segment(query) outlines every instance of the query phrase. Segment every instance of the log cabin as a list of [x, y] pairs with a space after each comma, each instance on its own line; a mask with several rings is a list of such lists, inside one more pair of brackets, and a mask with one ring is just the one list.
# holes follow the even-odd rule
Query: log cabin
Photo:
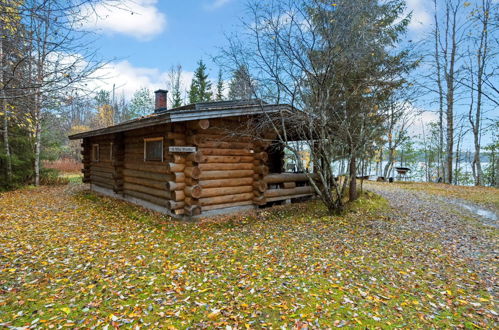
[[82, 139], [83, 183], [89, 183], [92, 191], [121, 199], [179, 218], [190, 219], [256, 208], [277, 203], [287, 203], [314, 196], [305, 173], [284, 173], [284, 150], [272, 148], [272, 134], [267, 134], [267, 139], [258, 139], [250, 135], [234, 134], [244, 126], [251, 129], [251, 122], [263, 113], [276, 113], [280, 111], [293, 111], [289, 105], [276, 104], [270, 105], [258, 100], [210, 102], [193, 104], [171, 109], [166, 108], [167, 91], [159, 90], [155, 92], [155, 109], [153, 114], [104, 128], [89, 131], [68, 136], [71, 140]]

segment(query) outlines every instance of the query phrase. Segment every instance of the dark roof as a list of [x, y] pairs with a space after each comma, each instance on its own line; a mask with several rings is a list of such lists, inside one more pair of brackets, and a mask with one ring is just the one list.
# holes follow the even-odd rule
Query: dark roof
[[71, 135], [68, 138], [72, 140], [126, 131], [162, 124], [204, 119], [218, 118], [248, 115], [256, 115], [264, 113], [271, 113], [283, 110], [291, 110], [292, 106], [285, 104], [268, 104], [260, 100], [240, 100], [238, 101], [224, 101], [197, 103], [166, 110], [162, 110], [149, 115], [120, 123], [112, 126]]

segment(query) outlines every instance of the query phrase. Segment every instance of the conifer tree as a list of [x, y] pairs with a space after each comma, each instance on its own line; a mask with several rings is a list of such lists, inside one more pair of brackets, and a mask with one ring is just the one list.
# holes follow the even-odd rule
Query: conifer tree
[[222, 76], [222, 70], [220, 69], [219, 71], [217, 84], [216, 91], [217, 89], [216, 96], [216, 100], [218, 101], [222, 101], [223, 99], [224, 84]]
[[212, 100], [212, 86], [211, 82], [208, 78], [207, 69], [205, 65], [201, 59], [198, 63], [198, 66], [194, 74], [189, 93], [189, 103], [206, 102]]

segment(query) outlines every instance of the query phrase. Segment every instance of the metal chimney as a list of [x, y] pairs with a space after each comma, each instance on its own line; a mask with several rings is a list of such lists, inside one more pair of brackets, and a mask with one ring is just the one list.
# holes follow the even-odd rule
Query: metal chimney
[[167, 95], [168, 91], [167, 90], [159, 89], [154, 92], [155, 94], [155, 108], [154, 112], [159, 112], [167, 110]]

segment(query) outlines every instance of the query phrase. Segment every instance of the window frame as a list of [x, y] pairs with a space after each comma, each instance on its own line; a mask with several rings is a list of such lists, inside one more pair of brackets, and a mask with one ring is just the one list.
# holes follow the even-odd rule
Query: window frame
[[100, 148], [99, 144], [92, 144], [92, 161], [95, 162], [99, 162], [100, 160]]
[[[164, 162], [164, 138], [162, 137], [154, 137], [152, 138], [144, 138], [144, 146], [143, 150], [144, 154], [144, 162]], [[154, 142], [157, 141], [161, 141], [161, 160], [148, 160], [147, 157], [147, 142]]]

